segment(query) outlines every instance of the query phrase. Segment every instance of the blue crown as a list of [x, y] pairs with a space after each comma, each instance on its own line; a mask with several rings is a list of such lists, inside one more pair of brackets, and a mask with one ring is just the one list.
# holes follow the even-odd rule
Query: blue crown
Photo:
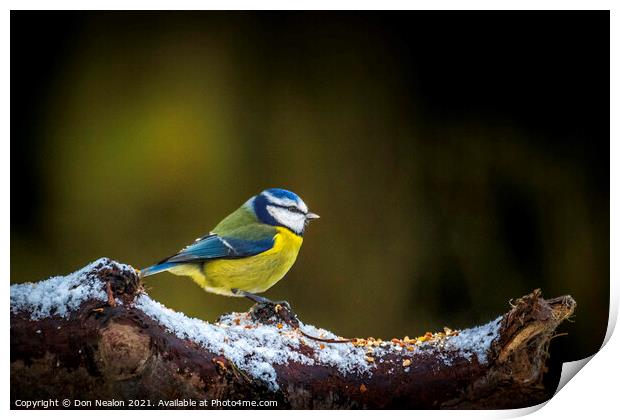
[[265, 191], [266, 192], [270, 194], [279, 199], [289, 199], [294, 201], [297, 202], [299, 201], [299, 197], [294, 193], [290, 191], [279, 188], [269, 188], [271, 189], [267, 189], [261, 193], [262, 195]]

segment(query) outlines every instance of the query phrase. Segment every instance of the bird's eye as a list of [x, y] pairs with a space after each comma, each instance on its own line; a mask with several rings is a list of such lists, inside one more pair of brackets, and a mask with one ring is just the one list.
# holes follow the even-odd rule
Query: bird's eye
[[286, 208], [288, 209], [288, 210], [292, 212], [298, 212], [298, 209], [294, 206], [290, 206]]

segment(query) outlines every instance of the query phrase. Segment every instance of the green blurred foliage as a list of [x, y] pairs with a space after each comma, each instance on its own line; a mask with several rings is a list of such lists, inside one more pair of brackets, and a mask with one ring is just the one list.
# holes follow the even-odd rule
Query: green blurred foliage
[[[373, 32], [367, 21], [343, 24], [339, 20], [262, 17], [211, 13], [199, 15], [168, 14], [140, 18], [131, 14], [97, 14], [79, 18], [75, 35], [69, 38], [35, 118], [36, 149], [28, 150], [30, 166], [37, 168], [36, 188], [41, 197], [28, 226], [14, 226], [11, 233], [11, 282], [32, 281], [72, 271], [103, 255], [141, 268], [150, 265], [202, 235], [252, 195], [268, 187], [283, 187], [297, 192], [322, 218], [310, 226], [298, 260], [288, 276], [265, 294], [272, 299], [288, 299], [303, 320], [347, 336], [401, 337], [449, 327], [460, 328], [488, 320], [508, 309], [508, 301], [541, 286], [546, 297], [572, 293], [579, 305], [575, 323], [568, 326], [570, 337], [561, 339], [572, 358], [583, 357], [600, 346], [607, 322], [609, 266], [609, 192], [591, 189], [593, 184], [609, 180], [591, 177], [580, 153], [560, 153], [547, 143], [544, 135], [498, 113], [482, 112], [451, 118], [432, 114], [416, 91], [416, 75], [401, 63], [407, 59]], [[150, 294], [170, 308], [210, 321], [223, 312], [246, 310], [250, 302], [203, 293], [191, 280], [164, 273], [145, 280]], [[269, 32], [272, 21], [279, 31]]]

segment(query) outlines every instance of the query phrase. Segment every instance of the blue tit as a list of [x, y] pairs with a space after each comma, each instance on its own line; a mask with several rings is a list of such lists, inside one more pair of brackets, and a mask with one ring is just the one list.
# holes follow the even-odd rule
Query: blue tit
[[272, 302], [254, 293], [263, 293], [284, 277], [295, 262], [302, 244], [305, 228], [311, 220], [320, 218], [317, 214], [310, 212], [302, 199], [294, 193], [283, 189], [272, 188], [252, 197], [236, 210], [225, 218], [207, 235], [197, 240], [173, 255], [150, 267], [141, 270], [141, 276], [144, 277], [165, 271], [178, 275], [189, 276], [201, 287], [208, 292], [226, 296], [247, 297], [257, 302]]

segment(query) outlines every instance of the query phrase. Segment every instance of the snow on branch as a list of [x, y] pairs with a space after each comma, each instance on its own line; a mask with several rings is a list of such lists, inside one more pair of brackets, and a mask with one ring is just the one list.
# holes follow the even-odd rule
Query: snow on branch
[[138, 275], [132, 267], [103, 258], [72, 274], [39, 282], [11, 286], [11, 402], [35, 395], [37, 399], [48, 398], [93, 399], [112, 398], [125, 401], [143, 398], [155, 407], [170, 407], [170, 401], [223, 399], [276, 400], [279, 408], [501, 408], [526, 406], [542, 402], [551, 395], [540, 387], [547, 353], [546, 346], [556, 327], [573, 312], [576, 304], [570, 296], [549, 300], [542, 299], [539, 289], [518, 300], [510, 312], [484, 325], [459, 331], [446, 329], [442, 332], [386, 341], [372, 338], [345, 339], [323, 329], [301, 322], [289, 308], [278, 305], [255, 305], [248, 312], [224, 314], [213, 324], [170, 310], [149, 297], [142, 289]]

